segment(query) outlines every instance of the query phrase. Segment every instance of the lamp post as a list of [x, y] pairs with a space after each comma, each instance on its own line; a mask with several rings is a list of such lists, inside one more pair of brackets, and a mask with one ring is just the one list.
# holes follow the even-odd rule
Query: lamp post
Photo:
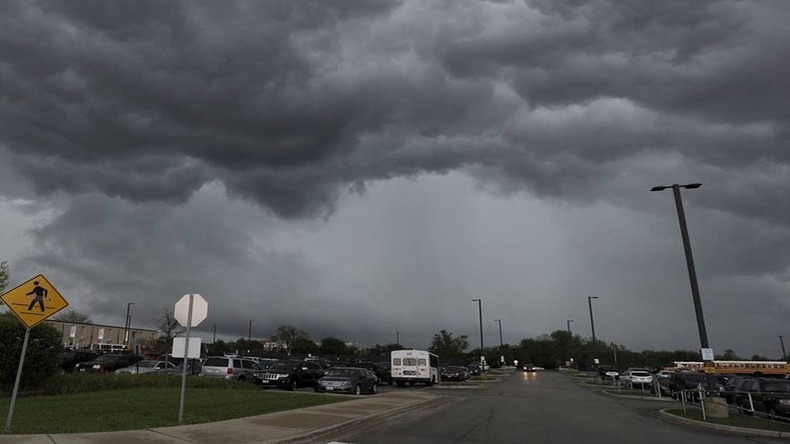
[[131, 306], [134, 305], [134, 302], [128, 302], [127, 305], [125, 325], [124, 344], [128, 349], [128, 344], [129, 340], [131, 324]]
[[253, 320], [249, 320], [248, 335], [248, 342], [251, 342], [251, 333], [252, 325], [254, 321]]
[[478, 303], [479, 315], [480, 341], [481, 355], [483, 355], [484, 345], [483, 333], [482, 312], [482, 299], [477, 298], [479, 299], [472, 299], [473, 301]]
[[590, 314], [591, 326], [593, 344], [593, 348], [595, 348], [596, 342], [596, 338], [595, 331], [593, 314], [591, 301], [593, 300], [591, 299], [598, 299], [598, 297], [594, 296], [589, 296], [587, 297], [588, 301], [589, 311]]
[[213, 345], [216, 341], [216, 333], [217, 329], [216, 325], [213, 325], [213, 336], [212, 343]]
[[575, 321], [571, 319], [566, 321], [567, 327], [567, 332], [570, 333], [571, 333], [571, 329], [570, 324], [571, 323]]
[[399, 339], [399, 331], [396, 331], [396, 345], [399, 345], [400, 344]]
[[[690, 242], [680, 189], [695, 189], [699, 188], [703, 185], [699, 183], [693, 183], [684, 185], [675, 184], [668, 186], [658, 186], [651, 188], [651, 192], [663, 191], [670, 188], [672, 189], [675, 202], [687, 266], [698, 328], [701, 346], [704, 349], [709, 349], [709, 344], [705, 324], [699, 289]], [[714, 388], [716, 384], [716, 380], [714, 375], [708, 373], [708, 384], [709, 388]]]
[[783, 340], [783, 335], [779, 335], [780, 342], [782, 351], [782, 359], [783, 361], [787, 361], [787, 357]]
[[499, 330], [500, 348], [500, 361], [502, 366], [504, 366], [505, 362], [503, 347], [502, 328], [502, 323], [500, 319], [497, 319], [494, 321], [498, 323]]

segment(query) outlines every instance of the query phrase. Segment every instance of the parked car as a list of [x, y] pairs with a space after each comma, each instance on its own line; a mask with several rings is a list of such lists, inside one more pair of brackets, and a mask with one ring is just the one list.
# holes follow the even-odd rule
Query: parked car
[[113, 372], [118, 369], [129, 366], [143, 359], [142, 357], [129, 354], [107, 354], [98, 356], [95, 360], [83, 362], [75, 364], [74, 371], [81, 372], [102, 373], [109, 372]]
[[[202, 368], [202, 360], [194, 358], [189, 360], [187, 366], [187, 374], [196, 375], [200, 375]], [[170, 368], [163, 369], [156, 372], [156, 374], [162, 374], [181, 375], [183, 372], [183, 358], [182, 362]]]
[[384, 384], [393, 385], [391, 374], [391, 366], [389, 363], [371, 362], [366, 362], [356, 362], [350, 365], [351, 367], [365, 368], [369, 370], [375, 374], [378, 378], [380, 384]]
[[115, 370], [115, 374], [142, 374], [151, 373], [167, 369], [171, 369], [176, 367], [174, 363], [163, 361], [143, 360], [137, 362], [133, 365]]
[[739, 411], [751, 414], [751, 406], [753, 405], [754, 411], [766, 413], [773, 416], [790, 416], [790, 381], [782, 379], [762, 378], [753, 378], [743, 383], [741, 387], [742, 391], [736, 394], [735, 403]]
[[481, 366], [478, 364], [470, 364], [466, 366], [472, 376], [479, 376], [481, 373]]
[[359, 395], [365, 392], [372, 394], [377, 393], [378, 379], [374, 373], [367, 369], [355, 367], [335, 367], [327, 371], [326, 375], [318, 379], [315, 389], [316, 392], [333, 391], [353, 393]]
[[442, 381], [462, 381], [468, 379], [468, 371], [466, 368], [458, 366], [446, 366], [441, 369], [440, 374]]
[[295, 390], [300, 387], [316, 387], [319, 379], [325, 375], [325, 371], [319, 363], [310, 361], [281, 361], [271, 366], [270, 368], [256, 372], [253, 376], [253, 381], [265, 387], [276, 387], [288, 390]]
[[87, 350], [70, 350], [64, 351], [61, 355], [61, 361], [60, 366], [62, 374], [72, 372], [78, 363], [86, 362], [95, 360], [99, 355], [93, 351]]
[[724, 385], [723, 390], [718, 394], [726, 400], [727, 404], [732, 404], [734, 403], [738, 393], [743, 391], [745, 384], [751, 382], [754, 378], [750, 376], [737, 376], [729, 379]]
[[219, 377], [227, 379], [235, 379], [239, 381], [252, 380], [254, 375], [259, 369], [256, 363], [252, 360], [240, 357], [226, 357], [210, 357], [205, 360], [200, 371], [200, 376]]
[[605, 380], [608, 379], [615, 379], [615, 377], [619, 376], [619, 373], [615, 367], [611, 366], [603, 365], [599, 365], [596, 370], [599, 377]]
[[634, 387], [638, 387], [643, 388], [652, 384], [653, 380], [652, 375], [648, 371], [644, 370], [628, 370], [620, 375], [620, 381], [625, 384]]
[[[700, 372], [676, 372], [669, 378], [661, 378], [659, 382], [662, 393], [670, 395], [674, 398], [678, 398], [682, 390], [696, 390], [701, 387], [706, 388], [708, 383], [707, 374]], [[724, 379], [720, 376], [716, 376], [717, 384], [716, 391], [721, 392], [724, 387]]]

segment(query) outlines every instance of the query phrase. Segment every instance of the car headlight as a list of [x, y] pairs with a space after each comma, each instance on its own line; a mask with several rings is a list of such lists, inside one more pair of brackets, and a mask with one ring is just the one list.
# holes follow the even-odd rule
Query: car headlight
[[92, 368], [95, 369], [101, 369], [101, 365], [95, 364], [97, 365], [93, 365]]
[[280, 374], [282, 375], [277, 375], [277, 378], [280, 379], [287, 379], [288, 377], [288, 375], [284, 375]]
[[780, 399], [777, 401], [781, 404], [787, 405], [790, 404], [790, 399]]

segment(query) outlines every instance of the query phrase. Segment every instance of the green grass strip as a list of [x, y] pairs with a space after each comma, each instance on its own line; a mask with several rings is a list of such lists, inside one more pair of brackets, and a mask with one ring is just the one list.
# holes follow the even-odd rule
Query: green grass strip
[[[750, 416], [732, 414], [727, 418], [714, 418], [708, 417], [706, 422], [721, 425], [756, 429], [760, 430], [786, 432], [790, 432], [790, 424], [783, 423]], [[682, 409], [667, 410], [668, 413], [684, 418], [699, 421], [703, 421], [702, 413], [700, 409], [690, 408], [685, 415]]]
[[[178, 425], [180, 388], [132, 388], [128, 389], [46, 396], [35, 396], [19, 398], [16, 403], [11, 432], [23, 434], [42, 433], [76, 433], [129, 430]], [[185, 411], [185, 422], [191, 424], [218, 421], [349, 400], [324, 395], [256, 390], [232, 390], [211, 388], [187, 389]], [[9, 399], [0, 399], [0, 412], [7, 413], [9, 405]]]

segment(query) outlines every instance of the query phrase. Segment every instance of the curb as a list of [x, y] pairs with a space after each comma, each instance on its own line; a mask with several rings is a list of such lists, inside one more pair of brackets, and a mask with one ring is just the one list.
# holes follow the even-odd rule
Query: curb
[[398, 415], [404, 413], [428, 408], [442, 404], [449, 399], [438, 395], [437, 397], [414, 404], [404, 406], [383, 412], [379, 412], [351, 419], [328, 426], [312, 430], [288, 437], [278, 439], [262, 441], [267, 444], [296, 444], [306, 442], [314, 442], [314, 439], [331, 432], [337, 432], [342, 430], [351, 428], [359, 423], [375, 419], [382, 419]]
[[683, 424], [693, 425], [716, 430], [733, 434], [767, 437], [785, 439], [790, 439], [790, 432], [771, 431], [723, 425], [709, 423], [701, 421], [693, 420], [677, 416], [667, 412], [667, 409], [662, 409], [657, 413], [662, 417], [668, 421]]
[[675, 402], [676, 400], [666, 397], [661, 398], [650, 396], [623, 395], [616, 394], [603, 390], [599, 392], [615, 398], [627, 399], [642, 400], [646, 401], [667, 402]]

